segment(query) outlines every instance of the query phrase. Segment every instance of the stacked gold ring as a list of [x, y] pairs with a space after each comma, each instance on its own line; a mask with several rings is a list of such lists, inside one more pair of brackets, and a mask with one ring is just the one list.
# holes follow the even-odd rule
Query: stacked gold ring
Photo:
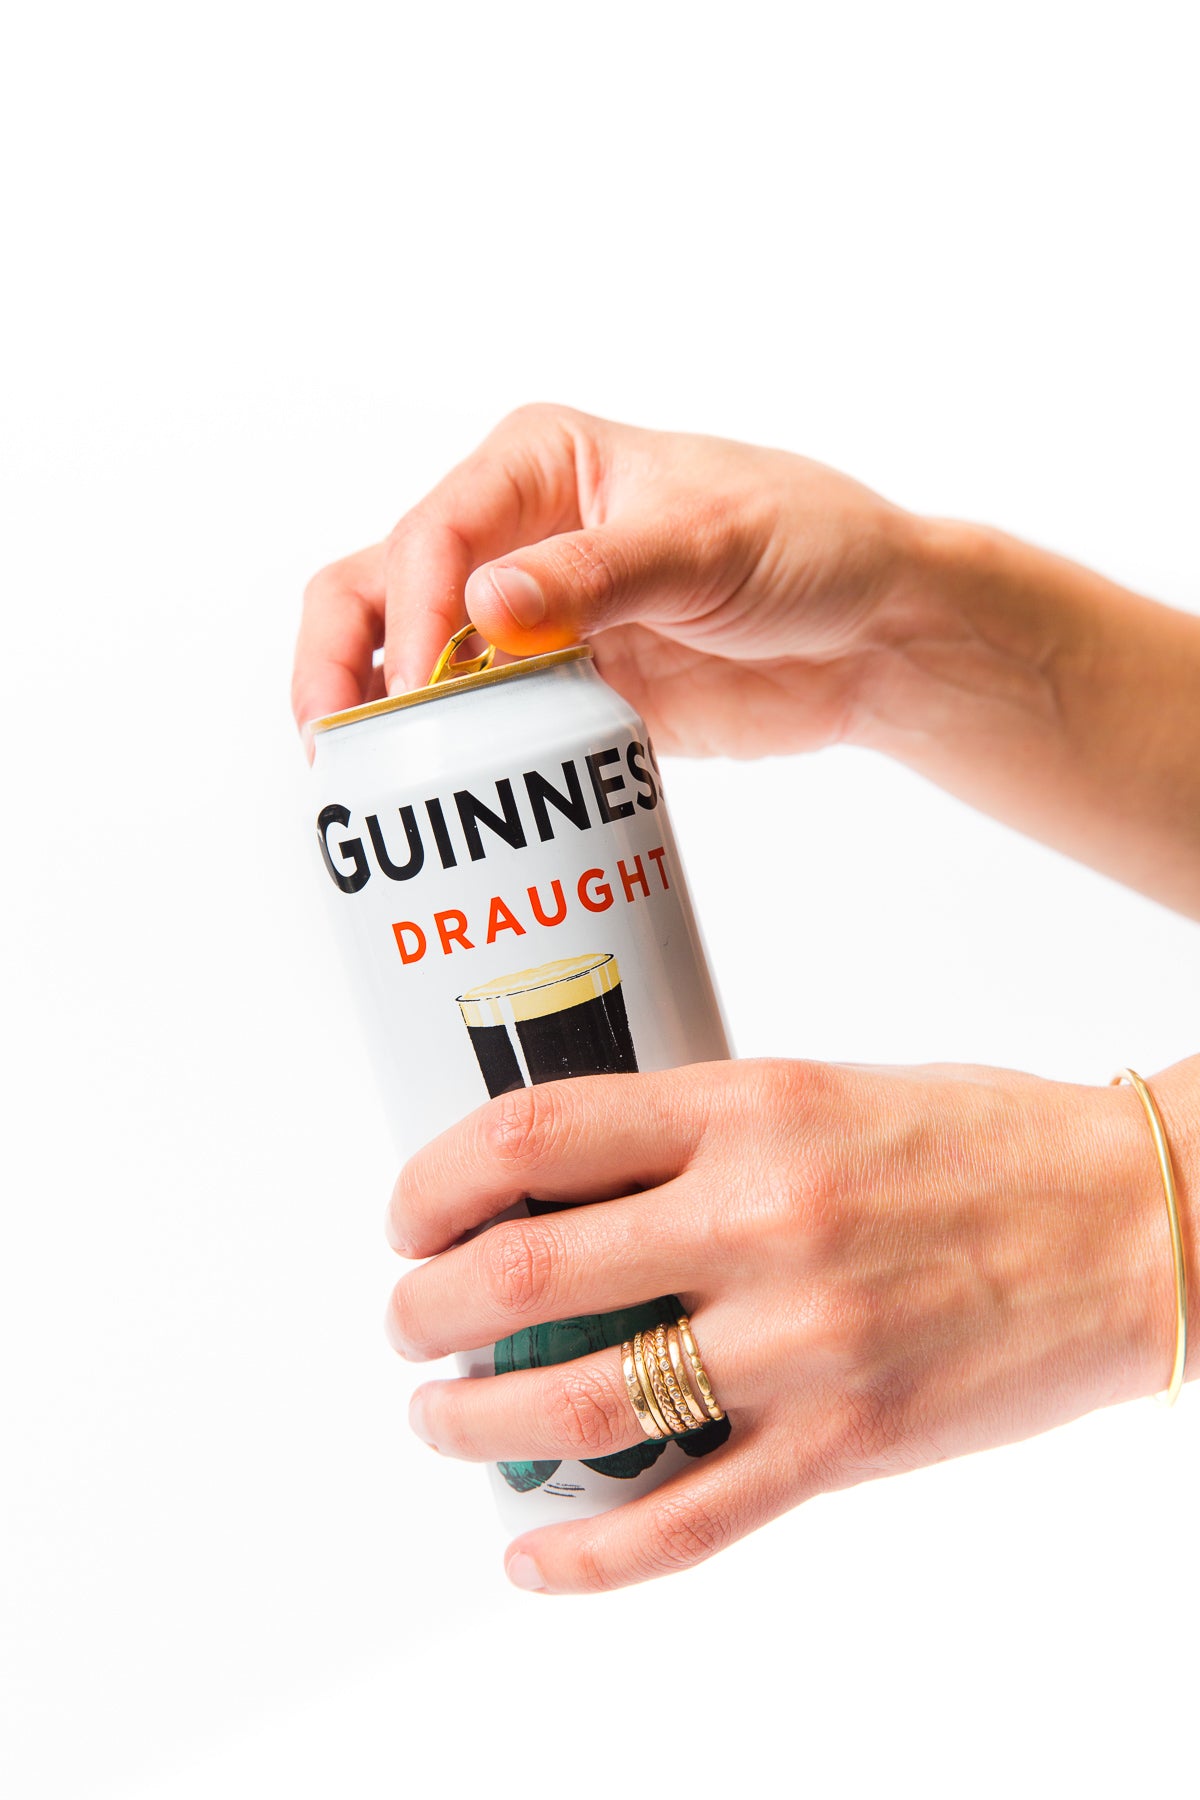
[[684, 1354], [681, 1343], [679, 1331], [677, 1327], [666, 1332], [668, 1353], [676, 1380], [687, 1408], [696, 1424], [701, 1425], [707, 1422], [707, 1415], [701, 1403], [697, 1400], [687, 1376], [684, 1364]]
[[628, 1394], [640, 1427], [649, 1439], [661, 1439], [665, 1434], [652, 1417], [639, 1377], [632, 1343], [628, 1340], [622, 1344], [622, 1367]]
[[687, 1314], [681, 1314], [677, 1322], [681, 1341], [690, 1363], [701, 1399], [709, 1418], [715, 1421], [723, 1419], [725, 1415], [715, 1399], [708, 1376], [703, 1366]]
[[671, 1396], [660, 1363], [655, 1334], [648, 1332], [642, 1334], [643, 1357], [658, 1409], [671, 1436], [680, 1436], [692, 1427], [685, 1410], [682, 1417]]
[[623, 1373], [632, 1408], [645, 1435], [654, 1440], [683, 1435], [711, 1421], [725, 1418], [715, 1398], [686, 1313], [672, 1325], [660, 1324], [654, 1330], [637, 1332], [621, 1349]]

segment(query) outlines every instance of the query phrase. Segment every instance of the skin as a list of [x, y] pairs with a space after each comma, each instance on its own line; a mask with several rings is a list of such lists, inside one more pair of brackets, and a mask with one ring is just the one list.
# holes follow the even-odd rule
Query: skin
[[[645, 1497], [602, 1517], [529, 1532], [509, 1547], [505, 1566], [516, 1585], [555, 1593], [609, 1589], [690, 1565], [813, 1494], [1022, 1437], [1165, 1384], [1174, 1338], [1171, 1262], [1160, 1178], [1141, 1106], [1129, 1088], [1088, 1088], [987, 1068], [869, 1069], [779, 1061], [721, 1064], [550, 1084], [496, 1099], [421, 1151], [400, 1174], [388, 1214], [394, 1248], [425, 1263], [398, 1282], [387, 1316], [395, 1348], [417, 1361], [482, 1346], [527, 1325], [677, 1293], [689, 1312], [716, 1394], [736, 1425], [729, 1443]], [[422, 683], [445, 639], [469, 617], [503, 651], [517, 656], [589, 639], [602, 674], [641, 711], [663, 751], [751, 756], [853, 742], [897, 757], [974, 805], [1197, 918], [1200, 908], [1200, 623], [1052, 555], [981, 528], [913, 517], [832, 470], [783, 452], [618, 426], [561, 408], [532, 407], [515, 414], [379, 543], [319, 573], [307, 590], [292, 693], [298, 722]], [[478, 1461], [599, 1456], [639, 1441], [616, 1350], [556, 1368], [424, 1385], [412, 1399], [412, 1426], [437, 1450]], [[1200, 1180], [1200, 1056], [1151, 1078], [1175, 1159], [1188, 1265], [1200, 1272], [1193, 1197]], [[527, 1192], [571, 1206], [460, 1241]]]

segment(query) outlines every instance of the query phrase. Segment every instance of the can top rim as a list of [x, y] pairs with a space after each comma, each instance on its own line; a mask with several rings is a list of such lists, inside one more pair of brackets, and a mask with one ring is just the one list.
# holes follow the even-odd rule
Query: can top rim
[[497, 667], [493, 665], [457, 676], [450, 676], [415, 690], [369, 702], [310, 721], [309, 728], [314, 734], [321, 734], [371, 718], [510, 679], [539, 672], [569, 662], [592, 658], [592, 648], [586, 644], [533, 656]]

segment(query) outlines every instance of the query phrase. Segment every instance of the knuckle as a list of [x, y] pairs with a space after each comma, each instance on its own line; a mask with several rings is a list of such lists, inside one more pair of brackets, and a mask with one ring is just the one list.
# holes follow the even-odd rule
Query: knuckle
[[[780, 1194], [780, 1204], [793, 1231], [800, 1230], [809, 1257], [815, 1266], [826, 1268], [835, 1262], [839, 1245], [845, 1242], [848, 1224], [846, 1183], [840, 1172], [829, 1164], [828, 1160], [816, 1154], [800, 1153], [792, 1180]], [[840, 1304], [831, 1292], [825, 1302], [831, 1310]], [[843, 1307], [838, 1316], [845, 1317]]]
[[690, 1566], [716, 1553], [730, 1541], [731, 1529], [729, 1522], [706, 1505], [692, 1497], [660, 1502], [654, 1529], [650, 1539], [649, 1554], [656, 1570], [670, 1570]]
[[741, 520], [744, 503], [741, 497], [708, 484], [694, 496], [689, 512], [691, 523], [712, 535], [724, 534]]
[[445, 1390], [425, 1390], [424, 1408], [434, 1441], [442, 1453], [466, 1460], [480, 1460], [478, 1449], [464, 1414], [451, 1389], [452, 1383]]
[[338, 561], [324, 566], [315, 573], [306, 584], [303, 593], [303, 601], [306, 606], [318, 606], [340, 592], [344, 584], [342, 573], [345, 563]]
[[877, 1377], [849, 1388], [842, 1401], [837, 1438], [841, 1461], [858, 1470], [882, 1470], [892, 1465], [908, 1434], [908, 1395], [905, 1383], [884, 1377]]
[[885, 1410], [880, 1397], [868, 1392], [848, 1395], [843, 1406], [840, 1435], [844, 1450], [854, 1462], [873, 1462], [885, 1444]]
[[569, 585], [593, 607], [603, 608], [613, 595], [617, 579], [611, 556], [593, 540], [568, 540], [560, 544], [557, 553]]
[[764, 1129], [771, 1130], [788, 1111], [788, 1089], [785, 1065], [771, 1059], [747, 1059], [743, 1061], [706, 1065], [706, 1125], [721, 1136], [752, 1121], [756, 1137]]
[[430, 547], [448, 539], [464, 543], [456, 524], [452, 498], [442, 490], [435, 489], [418, 502], [393, 525], [384, 543], [383, 561], [389, 582], [405, 582], [411, 578], [412, 563], [428, 554]]
[[579, 1540], [575, 1554], [575, 1582], [581, 1592], [597, 1593], [609, 1591], [620, 1584], [616, 1574], [606, 1561], [600, 1540], [592, 1536]]
[[612, 1393], [602, 1380], [582, 1370], [564, 1371], [558, 1399], [557, 1433], [564, 1448], [576, 1454], [603, 1455], [620, 1447], [624, 1440], [623, 1420], [614, 1407]]
[[521, 404], [505, 415], [498, 429], [506, 434], [524, 435], [551, 427], [556, 428], [582, 416], [573, 409], [561, 404], [544, 401], [529, 401]]
[[394, 570], [398, 562], [405, 554], [427, 522], [428, 500], [419, 503], [394, 524], [385, 541], [384, 554], [385, 568], [390, 572]]
[[553, 1306], [553, 1297], [558, 1281], [559, 1257], [557, 1240], [544, 1226], [528, 1221], [497, 1225], [481, 1240], [479, 1253], [483, 1264], [483, 1279], [490, 1298], [500, 1316], [505, 1319], [525, 1319]]
[[557, 416], [559, 409], [547, 402], [532, 401], [522, 403], [508, 412], [502, 422], [504, 427], [515, 427], [527, 424], [534, 425], [544, 422], [550, 417]]
[[558, 1105], [550, 1095], [551, 1083], [540, 1087], [520, 1088], [500, 1097], [485, 1110], [482, 1122], [484, 1153], [489, 1160], [511, 1168], [524, 1169], [536, 1161], [546, 1141], [553, 1134]]
[[836, 1283], [826, 1278], [805, 1283], [797, 1295], [793, 1309], [793, 1317], [802, 1334], [808, 1354], [829, 1360], [839, 1369], [855, 1366], [861, 1362], [866, 1346], [860, 1342], [859, 1327], [853, 1304]]

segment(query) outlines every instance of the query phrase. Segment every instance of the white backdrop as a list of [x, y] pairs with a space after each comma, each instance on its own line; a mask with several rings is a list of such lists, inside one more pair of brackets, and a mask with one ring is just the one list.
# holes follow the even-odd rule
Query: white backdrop
[[[10, 21], [0, 75], [3, 218], [3, 1003], [7, 1057], [0, 1345], [5, 1790], [16, 1796], [288, 1796], [653, 1791], [723, 1796], [741, 1781], [825, 1796], [1165, 1793], [1195, 1759], [1198, 1399], [1123, 1407], [1032, 1443], [812, 1503], [687, 1577], [602, 1599], [544, 1600], [509, 1590], [482, 1472], [432, 1457], [405, 1428], [410, 1373], [385, 1348], [380, 1321], [393, 1270], [380, 1221], [394, 1170], [321, 910], [305, 769], [286, 710], [298, 592], [316, 566], [375, 537], [513, 404], [554, 398], [616, 417], [788, 445], [843, 466], [906, 505], [1002, 523], [1181, 606], [1199, 607], [1195, 13], [1190, 4], [493, 5], [43, 4]], [[675, 818], [740, 1051], [876, 1060], [983, 1059], [1098, 1082], [1125, 1060], [1152, 1070], [1196, 1049], [1197, 928], [972, 814], [899, 769], [850, 751], [752, 768], [676, 764], [667, 775]], [[628, 1667], [657, 1634], [702, 1671], [694, 1704], [659, 1728]], [[783, 962], [748, 916], [750, 868], [788, 920]]]

